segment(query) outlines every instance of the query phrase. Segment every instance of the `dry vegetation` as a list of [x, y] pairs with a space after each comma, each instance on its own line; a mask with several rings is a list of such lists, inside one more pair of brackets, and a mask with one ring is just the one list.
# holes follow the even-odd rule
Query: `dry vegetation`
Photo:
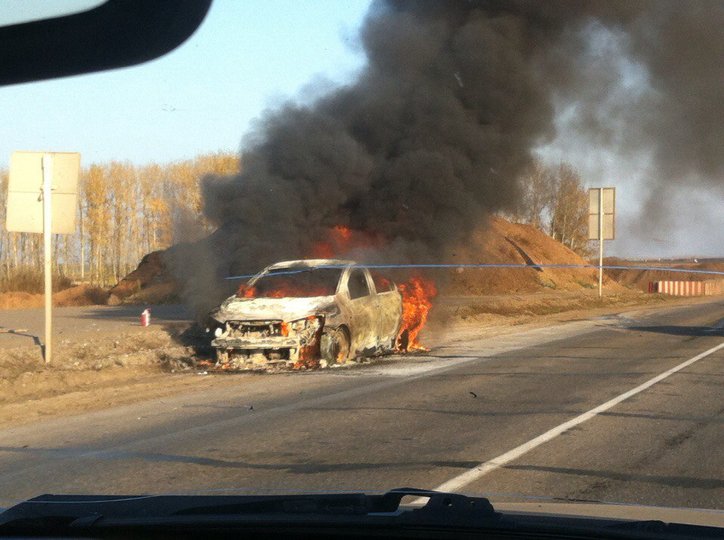
[[[68, 288], [53, 294], [53, 305], [58, 307], [86, 306], [91, 305], [102, 305], [106, 304], [108, 297], [108, 293], [104, 288], [87, 285], [79, 285], [77, 286]], [[4, 292], [0, 293], [0, 309], [25, 309], [42, 307], [44, 304], [44, 294], [36, 294], [20, 291], [13, 292]]]
[[196, 375], [192, 378], [177, 377], [173, 374], [181, 368], [192, 374], [194, 351], [180, 339], [181, 327], [150, 327], [141, 334], [125, 333], [73, 340], [57, 340], [53, 364], [47, 367], [43, 362], [38, 348], [29, 346], [5, 349], [0, 357], [0, 425], [18, 424], [32, 421], [41, 417], [75, 413], [87, 410], [98, 410], [109, 406], [135, 402], [144, 398], [155, 398], [185, 389], [192, 389], [204, 384]]
[[[208, 234], [212, 228], [202, 214], [201, 180], [207, 176], [231, 174], [239, 170], [239, 157], [230, 153], [215, 153], [198, 156], [194, 159], [165, 164], [152, 164], [137, 166], [127, 162], [114, 162], [90, 165], [81, 172], [75, 234], [54, 236], [54, 246], [57, 281], [56, 290], [69, 286], [69, 277], [82, 278], [96, 286], [108, 286], [116, 283], [132, 269], [145, 254], [185, 240], [192, 240]], [[0, 291], [42, 292], [42, 235], [0, 230]], [[7, 191], [8, 172], [0, 169], [0, 221], [4, 223]]]

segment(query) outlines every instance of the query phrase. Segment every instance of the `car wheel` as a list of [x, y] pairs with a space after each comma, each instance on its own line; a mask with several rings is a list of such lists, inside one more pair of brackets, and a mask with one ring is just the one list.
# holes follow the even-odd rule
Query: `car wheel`
[[324, 334], [322, 337], [321, 351], [322, 359], [327, 361], [328, 365], [345, 363], [348, 358], [350, 351], [350, 340], [345, 328], [337, 328], [329, 334]]

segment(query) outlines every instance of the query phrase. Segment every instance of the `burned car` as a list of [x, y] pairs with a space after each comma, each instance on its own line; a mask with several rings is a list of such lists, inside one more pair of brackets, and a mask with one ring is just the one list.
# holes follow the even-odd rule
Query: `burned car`
[[282, 262], [269, 266], [251, 279], [210, 314], [209, 332], [213, 335], [212, 345], [217, 355], [217, 368], [251, 369], [274, 366], [301, 369], [342, 364], [353, 358], [393, 351], [402, 322], [402, 296], [394, 283], [351, 261], [330, 259], [315, 259]]

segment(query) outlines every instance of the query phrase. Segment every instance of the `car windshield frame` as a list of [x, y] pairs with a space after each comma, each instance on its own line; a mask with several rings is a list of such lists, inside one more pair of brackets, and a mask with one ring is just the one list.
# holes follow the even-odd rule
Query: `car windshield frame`
[[[248, 298], [306, 298], [326, 296], [332, 296], [337, 294], [345, 268], [329, 267], [316, 267], [292, 267], [272, 269], [252, 278], [237, 296]], [[276, 281], [273, 287], [266, 288], [271, 281]], [[278, 291], [291, 292], [295, 294], [278, 294]], [[314, 280], [299, 281], [314, 276]], [[316, 291], [324, 291], [324, 294], [317, 294]], [[259, 283], [264, 284], [260, 291]], [[334, 281], [334, 288], [330, 287]], [[310, 289], [315, 292], [310, 294]]]

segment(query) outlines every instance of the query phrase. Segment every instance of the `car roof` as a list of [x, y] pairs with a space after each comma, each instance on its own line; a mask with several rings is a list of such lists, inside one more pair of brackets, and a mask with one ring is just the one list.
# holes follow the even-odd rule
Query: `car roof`
[[342, 267], [351, 266], [357, 264], [355, 261], [339, 259], [303, 259], [301, 260], [296, 260], [284, 261], [276, 263], [267, 267], [265, 271], [281, 269], [305, 267], [322, 267], [337, 266]]

